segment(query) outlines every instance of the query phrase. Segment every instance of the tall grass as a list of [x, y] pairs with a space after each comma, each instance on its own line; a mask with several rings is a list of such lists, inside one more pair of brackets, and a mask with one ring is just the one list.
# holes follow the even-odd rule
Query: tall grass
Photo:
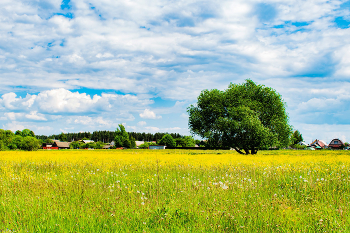
[[229, 151], [194, 151], [176, 150], [151, 151], [147, 150], [69, 151], [12, 152], [0, 152], [0, 231], [17, 232], [214, 232], [342, 232], [350, 232], [349, 200], [350, 190], [350, 157], [348, 151], [278, 151], [260, 152], [256, 155], [245, 156]]

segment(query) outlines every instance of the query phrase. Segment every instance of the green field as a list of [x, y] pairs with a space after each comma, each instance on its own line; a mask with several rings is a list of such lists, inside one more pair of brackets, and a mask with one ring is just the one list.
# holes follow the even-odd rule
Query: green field
[[0, 152], [0, 232], [236, 232], [350, 232], [349, 200], [350, 192], [350, 153], [346, 151], [270, 151], [260, 152], [256, 155], [240, 155], [232, 151], [200, 151], [170, 150], [155, 151], [145, 150], [98, 150], [92, 151], [66, 150], [68, 151], [8, 152]]

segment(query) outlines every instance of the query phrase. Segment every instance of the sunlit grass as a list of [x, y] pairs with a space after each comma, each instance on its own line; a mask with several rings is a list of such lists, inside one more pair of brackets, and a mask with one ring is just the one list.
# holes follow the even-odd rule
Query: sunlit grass
[[23, 232], [163, 232], [209, 232], [216, 231], [231, 232], [235, 231], [250, 232], [288, 232], [349, 231], [349, 206], [350, 157], [348, 151], [269, 151], [247, 156], [230, 151], [144, 150], [106, 150], [84, 151], [69, 150], [59, 151], [19, 152], [20, 151], [0, 152], [0, 230]]

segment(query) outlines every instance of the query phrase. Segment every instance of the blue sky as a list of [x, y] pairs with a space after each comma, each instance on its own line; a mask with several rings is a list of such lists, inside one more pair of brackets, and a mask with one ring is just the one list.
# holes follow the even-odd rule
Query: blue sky
[[0, 2], [0, 124], [2, 128], [14, 130], [30, 128], [37, 134], [56, 134], [62, 132], [72, 132], [102, 130], [115, 130], [118, 124], [124, 123], [128, 131], [149, 132], [176, 132], [189, 135], [186, 107], [195, 102], [201, 90], [217, 88], [223, 90], [231, 83], [240, 83], [249, 78], [257, 83], [272, 87], [281, 94], [286, 102], [291, 124], [302, 133], [307, 143], [316, 138], [328, 142], [334, 138], [350, 141], [350, 24], [350, 1], [302, 0], [245, 1], [195, 1], [139, 0], [129, 1], [107, 0], [42, 0], [38, 1], [20, 0], [16, 1], [4, 0]]

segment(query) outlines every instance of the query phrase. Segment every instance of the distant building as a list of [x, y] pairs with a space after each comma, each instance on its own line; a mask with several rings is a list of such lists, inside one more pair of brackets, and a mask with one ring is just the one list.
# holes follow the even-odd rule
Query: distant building
[[46, 150], [50, 150], [59, 149], [57, 147], [53, 147], [53, 144], [49, 143], [51, 144], [47, 143], [43, 143], [42, 146], [43, 149]]
[[93, 143], [95, 141], [91, 140], [83, 140], [81, 141], [85, 143], [85, 144], [89, 143]]
[[148, 143], [156, 143], [156, 141], [135, 141], [136, 147], [138, 147], [143, 144], [147, 142]]
[[112, 149], [110, 148], [114, 146], [111, 145], [105, 145], [101, 148], [104, 149]]
[[319, 140], [317, 139], [311, 143], [310, 146], [316, 149], [324, 149], [328, 147], [328, 146], [323, 140]]
[[309, 145], [304, 142], [302, 141], [296, 144], [303, 146], [307, 146]]
[[339, 139], [334, 139], [329, 143], [328, 147], [332, 149], [343, 149], [344, 147], [344, 143]]
[[137, 147], [145, 143], [143, 142], [145, 141], [135, 141], [135, 143]]
[[53, 145], [51, 146], [53, 147], [57, 147], [59, 149], [69, 149], [70, 142], [62, 142], [55, 140]]
[[166, 146], [162, 145], [151, 145], [150, 144], [149, 149], [165, 149]]

